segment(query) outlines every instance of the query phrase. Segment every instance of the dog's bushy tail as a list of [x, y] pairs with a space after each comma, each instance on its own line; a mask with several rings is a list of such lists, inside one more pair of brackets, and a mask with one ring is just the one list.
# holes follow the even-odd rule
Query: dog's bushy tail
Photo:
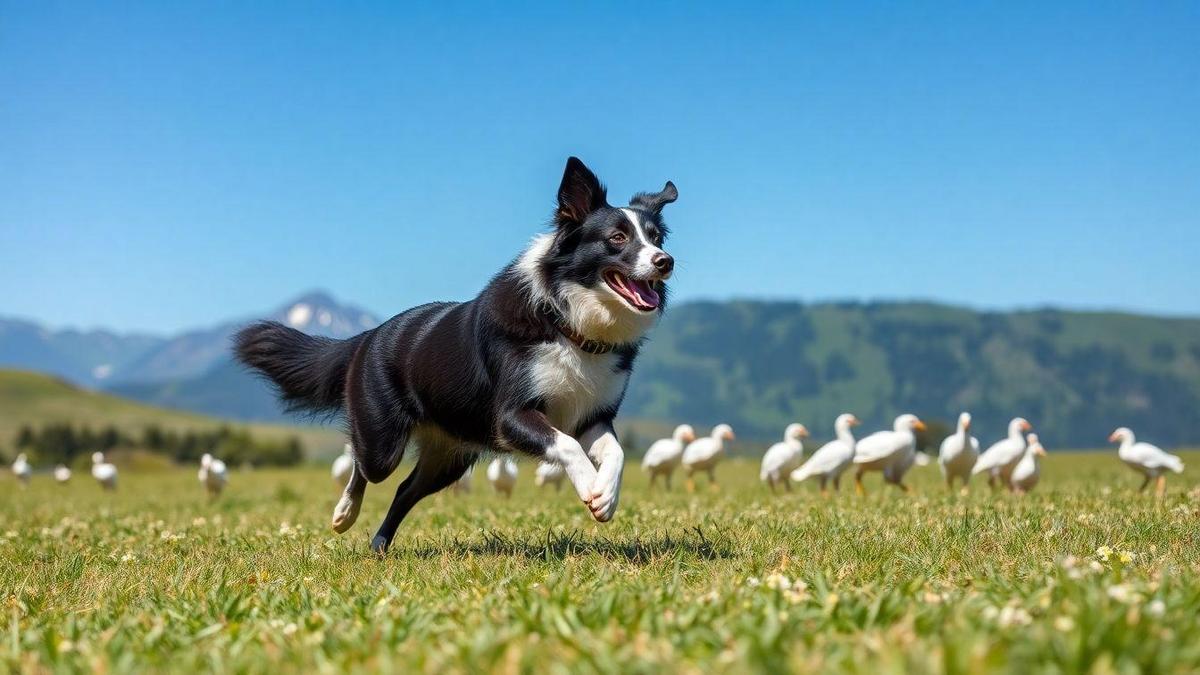
[[307, 412], [316, 415], [337, 413], [342, 408], [347, 373], [355, 351], [365, 334], [344, 340], [312, 336], [274, 321], [264, 321], [249, 326], [239, 331], [234, 338], [234, 352], [240, 362], [266, 376], [276, 387], [289, 412]]

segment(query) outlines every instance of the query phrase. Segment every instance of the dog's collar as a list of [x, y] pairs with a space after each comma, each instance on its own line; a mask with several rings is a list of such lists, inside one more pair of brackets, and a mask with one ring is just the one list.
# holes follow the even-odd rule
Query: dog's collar
[[542, 302], [541, 306], [542, 312], [560, 333], [576, 346], [585, 352], [595, 355], [602, 355], [610, 353], [617, 349], [619, 345], [612, 343], [590, 339], [576, 331], [550, 302]]

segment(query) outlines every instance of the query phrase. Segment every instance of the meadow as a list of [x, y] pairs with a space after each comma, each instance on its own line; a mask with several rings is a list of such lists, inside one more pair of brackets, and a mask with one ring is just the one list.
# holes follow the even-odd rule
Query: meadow
[[[122, 475], [119, 492], [103, 493], [85, 473], [63, 488], [39, 474], [27, 490], [0, 476], [0, 599], [5, 603], [0, 662], [7, 671], [179, 671], [622, 672], [1144, 672], [1193, 672], [1200, 668], [1200, 490], [1189, 475], [1173, 476], [1164, 501], [1135, 491], [1140, 480], [1108, 453], [1053, 453], [1043, 464], [1043, 483], [1027, 498], [991, 494], [980, 480], [966, 497], [942, 489], [936, 467], [914, 468], [910, 496], [870, 479], [866, 498], [846, 490], [825, 500], [810, 486], [776, 497], [757, 481], [757, 462], [733, 459], [720, 467], [721, 491], [650, 493], [638, 466], [627, 465], [622, 505], [615, 522], [597, 526], [568, 489], [543, 491], [532, 484], [532, 465], [523, 462], [517, 494], [509, 501], [492, 494], [479, 471], [470, 495], [440, 494], [417, 506], [383, 560], [368, 553], [367, 544], [399, 477], [370, 489], [359, 524], [345, 536], [334, 536], [327, 524], [336, 493], [325, 468], [233, 472], [225, 495], [210, 503], [190, 470]], [[1200, 467], [1200, 453], [1183, 453], [1190, 467]]]

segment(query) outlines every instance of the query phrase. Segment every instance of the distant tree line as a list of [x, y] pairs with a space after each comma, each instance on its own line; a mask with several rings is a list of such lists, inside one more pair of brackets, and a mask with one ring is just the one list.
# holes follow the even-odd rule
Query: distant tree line
[[72, 464], [78, 457], [125, 448], [140, 449], [166, 456], [179, 463], [195, 463], [204, 453], [210, 453], [233, 465], [285, 466], [298, 464], [303, 458], [303, 446], [296, 436], [275, 440], [256, 438], [246, 430], [224, 426], [211, 430], [173, 431], [154, 425], [146, 426], [138, 436], [111, 425], [99, 429], [62, 423], [45, 424], [38, 430], [26, 424], [18, 430], [14, 444], [19, 451], [31, 453], [40, 464]]

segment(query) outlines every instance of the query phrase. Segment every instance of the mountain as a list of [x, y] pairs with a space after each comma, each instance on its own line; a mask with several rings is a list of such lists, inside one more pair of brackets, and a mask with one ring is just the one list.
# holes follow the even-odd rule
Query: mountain
[[140, 357], [165, 341], [160, 337], [138, 334], [123, 335], [107, 331], [51, 330], [25, 320], [0, 318], [0, 367], [13, 367], [30, 369], [53, 374], [84, 385], [97, 386], [107, 381]]
[[[284, 415], [280, 410], [273, 391], [260, 380], [233, 361], [229, 350], [233, 333], [252, 319], [224, 323], [211, 329], [185, 333], [156, 347], [123, 372], [118, 381], [105, 388], [116, 394], [157, 405], [252, 421], [285, 422], [303, 422], [304, 418]], [[339, 303], [326, 293], [311, 292], [294, 299], [261, 318], [278, 321], [307, 333], [337, 338], [347, 338], [379, 324], [372, 314], [353, 306]]]
[[121, 390], [128, 388], [145, 391], [147, 383], [171, 383], [202, 376], [214, 368], [228, 362], [230, 339], [237, 330], [254, 319], [263, 318], [278, 321], [308, 333], [338, 338], [349, 337], [378, 324], [378, 320], [369, 313], [354, 306], [340, 304], [324, 292], [311, 292], [300, 296], [262, 317], [249, 317], [224, 323], [214, 327], [187, 332], [158, 344], [124, 367], [116, 371], [110, 379], [110, 388]]
[[107, 331], [52, 330], [27, 320], [0, 318], [0, 368], [15, 368], [50, 373], [84, 386], [110, 388], [124, 386], [146, 389], [152, 383], [171, 383], [204, 375], [229, 359], [228, 349], [231, 336], [238, 328], [255, 319], [262, 318], [280, 321], [309, 333], [341, 338], [353, 335], [377, 324], [378, 320], [369, 313], [356, 307], [339, 303], [324, 292], [309, 292], [264, 315], [239, 319], [169, 337], [140, 334], [124, 335]]
[[118, 384], [111, 387], [110, 392], [128, 398], [174, 409], [200, 411], [206, 414], [249, 421], [300, 423], [308, 421], [305, 417], [285, 415], [281, 410], [274, 391], [259, 378], [228, 357], [223, 357], [206, 372], [194, 377], [155, 382]]

